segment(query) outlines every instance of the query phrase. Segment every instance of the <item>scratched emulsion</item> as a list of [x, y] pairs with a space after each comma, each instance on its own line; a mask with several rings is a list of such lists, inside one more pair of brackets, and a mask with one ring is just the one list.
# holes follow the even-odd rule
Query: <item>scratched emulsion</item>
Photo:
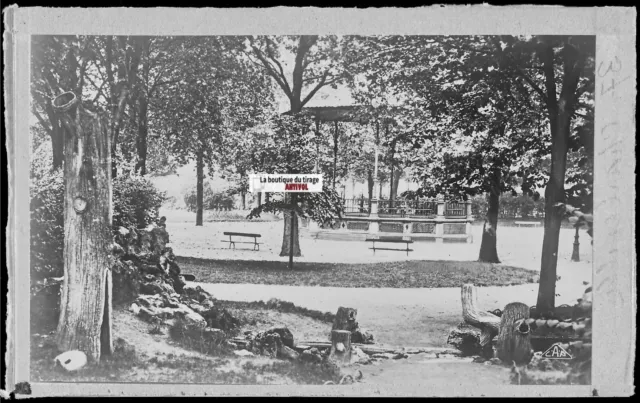
[[602, 396], [604, 389], [617, 390], [631, 383], [635, 324], [633, 310], [634, 306], [635, 262], [633, 251], [635, 232], [632, 228], [635, 221], [633, 207], [635, 197], [633, 172], [635, 164], [634, 124], [635, 60], [628, 57], [634, 52], [624, 51], [624, 37], [599, 36], [597, 40], [596, 129], [597, 136], [595, 140], [596, 158], [594, 177], [595, 220], [594, 227], [594, 259], [595, 263], [594, 282], [594, 343], [593, 372], [594, 386], [598, 385], [598, 391]]

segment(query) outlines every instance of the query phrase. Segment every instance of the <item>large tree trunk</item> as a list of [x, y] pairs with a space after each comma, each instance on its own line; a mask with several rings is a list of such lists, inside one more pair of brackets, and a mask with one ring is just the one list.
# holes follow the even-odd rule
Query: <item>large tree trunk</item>
[[393, 173], [392, 172], [393, 183], [391, 187], [391, 194], [392, 199], [396, 199], [398, 195], [399, 181], [402, 174], [402, 170], [397, 167], [395, 167]]
[[393, 190], [394, 188], [394, 168], [396, 168], [392, 165], [391, 164], [390, 171], [390, 181], [389, 186], [390, 184], [389, 191], [390, 189], [389, 198], [391, 202], [390, 207], [393, 207], [393, 200], [395, 199]]
[[337, 189], [336, 188], [337, 165], [338, 149], [338, 142], [339, 132], [338, 123], [336, 120], [335, 124], [333, 136], [333, 175], [332, 182], [333, 190]]
[[552, 141], [551, 150], [551, 165], [549, 181], [545, 190], [545, 226], [542, 251], [540, 279], [538, 296], [536, 306], [539, 312], [545, 313], [554, 311], [555, 305], [555, 289], [559, 236], [563, 212], [556, 207], [557, 203], [565, 203], [565, 192], [564, 188], [566, 169], [566, 161], [570, 131], [571, 121], [575, 105], [575, 93], [582, 70], [582, 65], [579, 59], [578, 50], [565, 43], [563, 54], [563, 75], [562, 91], [558, 100], [556, 94], [554, 55], [554, 48], [548, 43], [541, 53], [545, 75], [548, 101], [547, 106], [549, 116]]
[[204, 188], [204, 158], [202, 152], [198, 152], [197, 157], [197, 178], [196, 201], [196, 226], [203, 226], [203, 220]]
[[246, 210], [246, 193], [243, 189], [243, 191], [241, 191], [241, 195], [242, 207], [243, 210]]
[[492, 182], [493, 184], [491, 190], [488, 195], [488, 211], [483, 228], [481, 246], [478, 260], [481, 262], [500, 263], [497, 252], [497, 225], [499, 210], [499, 204], [500, 190], [499, 186], [500, 178], [500, 172], [494, 172]]
[[138, 116], [139, 120], [138, 125], [138, 134], [136, 142], [138, 156], [138, 160], [136, 166], [136, 171], [141, 175], [146, 175], [146, 167], [148, 144], [148, 104], [149, 100], [148, 87], [148, 82], [150, 67], [150, 54], [151, 37], [138, 37], [138, 42], [141, 47], [138, 58], [133, 61], [142, 60], [142, 80], [136, 80], [138, 83], [138, 103], [139, 111]]
[[[284, 229], [282, 246], [280, 256], [290, 256], [291, 240], [293, 238], [293, 256], [297, 257], [301, 256], [301, 252], [299, 242], [299, 221], [295, 212], [288, 210], [283, 211], [284, 219]], [[290, 203], [291, 193], [285, 193], [285, 202]], [[291, 219], [291, 214], [295, 214], [293, 220]], [[293, 230], [293, 237], [291, 232]], [[292, 220], [293, 221], [293, 228], [292, 226]]]
[[259, 207], [262, 203], [262, 192], [258, 192], [257, 197], [258, 197], [258, 201], [257, 202]]
[[146, 175], [146, 165], [148, 145], [148, 99], [143, 95], [139, 98], [138, 133], [136, 143], [138, 158], [135, 169], [135, 171], [141, 175]]
[[367, 171], [367, 184], [369, 203], [369, 211], [371, 211], [371, 200], [373, 199], [374, 183], [373, 173], [371, 169], [370, 169], [368, 170]]
[[59, 112], [64, 128], [64, 172], [65, 184], [64, 219], [65, 230], [64, 249], [64, 278], [61, 295], [60, 313], [56, 337], [57, 346], [61, 351], [82, 350], [90, 360], [98, 361], [102, 354], [110, 354], [112, 350], [111, 331], [111, 249], [113, 237], [111, 232], [112, 202], [109, 125], [106, 119], [83, 109], [73, 94], [66, 93], [57, 97], [54, 104]]

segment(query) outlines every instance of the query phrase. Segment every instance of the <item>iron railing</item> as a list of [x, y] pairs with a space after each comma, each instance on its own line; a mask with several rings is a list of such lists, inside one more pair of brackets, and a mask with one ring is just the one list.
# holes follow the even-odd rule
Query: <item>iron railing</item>
[[[412, 200], [405, 200], [401, 199], [395, 200], [381, 199], [377, 201], [378, 207], [378, 214], [383, 217], [406, 217], [427, 218], [436, 217], [438, 209], [438, 201], [434, 199]], [[365, 217], [369, 215], [371, 210], [371, 202], [369, 198], [360, 197], [362, 198], [343, 199], [344, 209], [346, 215], [353, 216], [360, 216]], [[467, 217], [467, 204], [463, 202], [448, 201], [444, 203], [444, 215], [448, 217]]]
[[445, 216], [452, 217], [462, 217], [466, 216], [466, 204], [463, 202], [452, 202], [450, 201], [445, 203]]
[[362, 216], [369, 216], [371, 204], [369, 198], [359, 197], [361, 198], [343, 199], [344, 210], [345, 214], [349, 215]]

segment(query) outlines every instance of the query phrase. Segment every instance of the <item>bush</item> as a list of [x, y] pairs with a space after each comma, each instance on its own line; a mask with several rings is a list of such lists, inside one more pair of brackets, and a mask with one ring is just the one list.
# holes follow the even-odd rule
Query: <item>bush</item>
[[155, 222], [159, 219], [159, 210], [166, 197], [165, 193], [158, 190], [151, 181], [143, 177], [137, 176], [126, 176], [116, 178], [113, 182], [113, 228], [121, 226], [128, 228], [132, 226], [138, 228], [143, 228]]
[[[234, 199], [228, 190], [218, 192], [214, 192], [209, 182], [204, 182], [203, 189], [203, 210], [232, 210], [234, 206]], [[187, 190], [184, 196], [184, 200], [188, 211], [195, 212], [197, 207], [197, 185]]]
[[58, 169], [54, 172], [43, 172], [39, 177], [32, 177], [30, 184], [30, 244], [31, 274], [34, 280], [55, 276], [62, 276], [63, 272], [64, 224], [64, 186], [62, 170]]
[[[52, 172], [48, 169], [33, 168], [36, 163], [32, 163], [32, 175], [30, 183], [30, 239], [31, 273], [33, 281], [47, 277], [58, 277], [63, 275], [64, 259], [64, 183], [62, 169]], [[159, 209], [164, 199], [164, 193], [157, 190], [149, 180], [139, 177], [118, 177], [113, 184], [113, 225], [115, 229], [119, 226], [142, 228], [157, 220]]]
[[[514, 196], [510, 193], [503, 193], [500, 197], [500, 202], [499, 218], [509, 219], [518, 218], [540, 218], [544, 217], [544, 198], [541, 197], [537, 200], [529, 196], [525, 195]], [[478, 195], [471, 198], [471, 202], [472, 214], [479, 219], [487, 215], [488, 203], [485, 195]]]

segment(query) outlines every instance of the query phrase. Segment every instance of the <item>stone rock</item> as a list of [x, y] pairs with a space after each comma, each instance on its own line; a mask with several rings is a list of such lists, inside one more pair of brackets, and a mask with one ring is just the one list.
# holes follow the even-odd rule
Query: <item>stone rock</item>
[[286, 358], [292, 360], [296, 360], [299, 358], [299, 354], [294, 350], [285, 345], [280, 351], [281, 357]]
[[207, 322], [208, 326], [221, 329], [228, 331], [236, 329], [240, 324], [238, 320], [234, 317], [225, 309], [220, 309], [213, 307], [200, 313], [204, 317]]
[[374, 338], [373, 334], [368, 331], [358, 328], [356, 330], [352, 331], [351, 338], [351, 342], [353, 343], [370, 344], [374, 344]]
[[175, 309], [175, 315], [185, 321], [189, 325], [195, 325], [202, 328], [206, 327], [207, 323], [205, 319], [199, 314], [195, 312], [186, 306], [181, 304], [179, 308]]
[[451, 345], [462, 352], [466, 356], [491, 354], [491, 343], [487, 344], [484, 348], [480, 345], [480, 338], [481, 330], [466, 323], [462, 322], [455, 328], [451, 330], [447, 340], [447, 344]]
[[212, 299], [212, 295], [205, 291], [199, 286], [194, 287], [190, 284], [186, 284], [183, 288], [183, 294], [187, 297], [192, 299], [199, 303], [203, 303], [206, 299]]
[[203, 330], [203, 334], [204, 338], [209, 340], [216, 341], [220, 341], [226, 339], [226, 335], [225, 334], [223, 330], [211, 328], [206, 328]]
[[376, 353], [372, 355], [373, 358], [380, 359], [391, 359], [395, 357], [395, 355], [390, 353]]
[[253, 356], [255, 355], [251, 352], [244, 349], [242, 350], [238, 350], [234, 351], [234, 354], [238, 356], [244, 357], [249, 356]]
[[312, 349], [306, 350], [301, 353], [300, 358], [302, 361], [315, 363], [319, 363], [323, 361], [323, 359], [321, 355], [318, 351], [317, 349], [313, 348]]
[[72, 350], [63, 353], [54, 358], [54, 362], [65, 370], [69, 372], [76, 371], [83, 367], [87, 364], [87, 357], [85, 353], [81, 351], [76, 350]]
[[287, 327], [283, 326], [276, 327], [272, 327], [266, 331], [267, 334], [272, 333], [277, 333], [280, 337], [284, 345], [290, 348], [294, 348], [295, 344], [294, 341], [294, 337], [291, 331]]
[[408, 358], [408, 355], [404, 353], [395, 353], [392, 358], [395, 359], [404, 359]]
[[[155, 294], [159, 294], [167, 291], [165, 287], [163, 287], [163, 284], [158, 281], [154, 281], [152, 282], [148, 282], [141, 284], [140, 291], [143, 294], [151, 295]], [[176, 291], [172, 289], [169, 291], [173, 292]]]
[[136, 315], [138, 315], [140, 311], [140, 306], [135, 303], [134, 303], [130, 306], [129, 310], [135, 314]]
[[363, 352], [360, 348], [352, 346], [351, 353], [351, 363], [354, 364], [366, 365], [370, 364], [372, 360], [370, 356]]

